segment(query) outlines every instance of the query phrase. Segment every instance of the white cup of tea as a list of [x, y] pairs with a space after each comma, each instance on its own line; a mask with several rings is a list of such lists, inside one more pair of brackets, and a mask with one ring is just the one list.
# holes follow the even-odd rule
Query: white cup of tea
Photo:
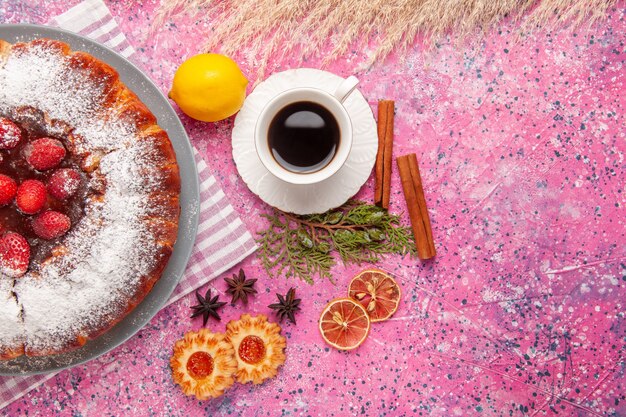
[[344, 80], [333, 93], [318, 88], [308, 87], [298, 87], [287, 90], [272, 98], [260, 113], [255, 126], [255, 146], [259, 159], [271, 174], [284, 181], [293, 184], [312, 184], [321, 182], [335, 174], [345, 163], [350, 153], [353, 140], [353, 131], [350, 117], [342, 102], [354, 91], [359, 82], [356, 77], [350, 76]]

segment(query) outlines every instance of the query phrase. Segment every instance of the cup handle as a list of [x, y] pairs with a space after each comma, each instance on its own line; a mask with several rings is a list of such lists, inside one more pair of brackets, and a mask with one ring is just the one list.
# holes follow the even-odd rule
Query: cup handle
[[360, 81], [354, 76], [350, 76], [342, 81], [342, 82], [333, 94], [339, 101], [343, 103], [348, 96], [354, 91]]

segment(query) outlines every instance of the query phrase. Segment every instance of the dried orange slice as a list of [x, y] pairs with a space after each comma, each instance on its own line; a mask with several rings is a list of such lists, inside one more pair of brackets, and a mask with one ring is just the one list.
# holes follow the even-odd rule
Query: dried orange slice
[[342, 350], [351, 350], [357, 348], [366, 338], [370, 329], [370, 319], [364, 307], [353, 299], [347, 298], [340, 298], [331, 301], [325, 308], [322, 313], [319, 322], [319, 328], [323, 338], [327, 343], [336, 348]]
[[389, 275], [383, 271], [374, 269], [369, 269], [363, 271], [354, 277], [349, 285], [348, 295], [359, 302], [365, 308], [369, 315], [372, 322], [377, 322], [386, 320], [394, 314], [398, 307], [401, 294], [400, 288], [396, 281]]

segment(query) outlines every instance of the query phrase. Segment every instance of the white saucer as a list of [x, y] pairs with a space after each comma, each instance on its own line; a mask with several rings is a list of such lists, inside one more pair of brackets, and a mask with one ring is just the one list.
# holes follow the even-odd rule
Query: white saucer
[[336, 174], [320, 183], [309, 185], [296, 185], [285, 182], [272, 175], [261, 162], [255, 150], [254, 133], [257, 117], [269, 100], [283, 91], [297, 87], [317, 87], [333, 93], [343, 79], [335, 74], [317, 69], [299, 68], [274, 74], [258, 85], [246, 99], [242, 108], [236, 117], [232, 135], [233, 158], [240, 175], [252, 192], [256, 194], [265, 202], [283, 211], [299, 214], [321, 213], [341, 205], [357, 193], [368, 178], [374, 165], [378, 146], [377, 128], [370, 106], [360, 92], [356, 90], [347, 98], [344, 104], [350, 116], [353, 127], [353, 143], [351, 152], [345, 164]]

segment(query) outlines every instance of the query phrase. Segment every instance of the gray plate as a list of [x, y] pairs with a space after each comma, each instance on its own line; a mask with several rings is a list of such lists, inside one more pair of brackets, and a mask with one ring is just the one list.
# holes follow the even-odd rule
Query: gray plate
[[191, 145], [182, 124], [166, 98], [152, 81], [130, 62], [116, 53], [98, 43], [70, 32], [54, 28], [25, 24], [16, 25], [0, 25], [0, 38], [12, 43], [44, 37], [58, 40], [68, 43], [73, 50], [85, 51], [114, 67], [119, 73], [121, 79], [149, 108], [158, 119], [159, 125], [167, 131], [175, 150], [181, 177], [181, 215], [179, 224], [178, 239], [169, 262], [161, 278], [141, 303], [119, 323], [102, 336], [88, 343], [79, 349], [68, 353], [38, 358], [29, 358], [24, 356], [8, 361], [0, 361], [0, 375], [22, 375], [47, 373], [75, 366], [93, 359], [111, 350], [126, 341], [144, 326], [162, 307], [177, 284], [185, 269], [193, 248], [198, 224], [199, 206], [199, 189], [197, 171]]

